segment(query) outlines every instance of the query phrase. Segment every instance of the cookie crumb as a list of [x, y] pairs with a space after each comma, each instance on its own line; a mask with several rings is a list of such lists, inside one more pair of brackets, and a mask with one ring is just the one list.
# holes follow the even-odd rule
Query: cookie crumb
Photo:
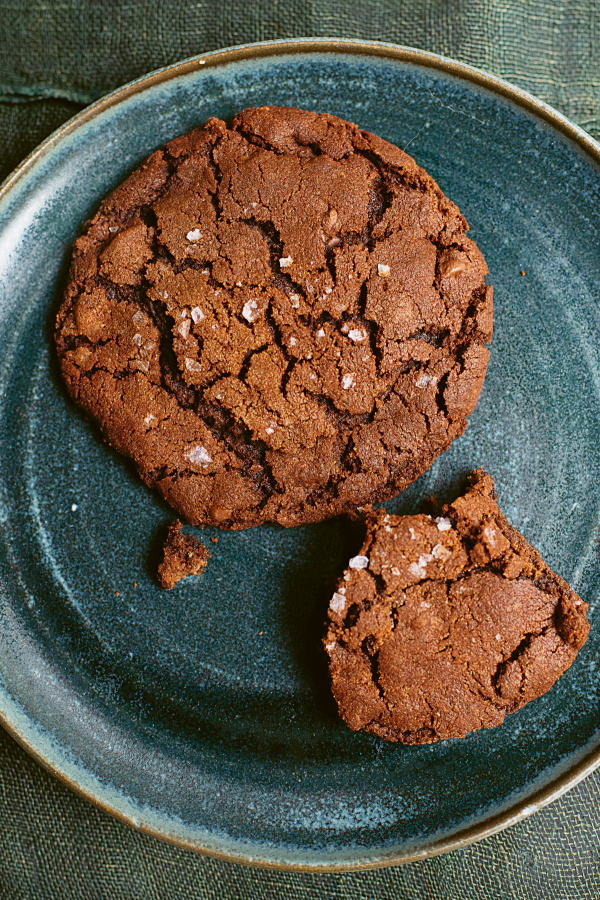
[[525, 276], [526, 274], [525, 270], [521, 270], [520, 272], [521, 276]]
[[177, 581], [191, 575], [198, 575], [203, 571], [207, 564], [209, 557], [208, 549], [196, 538], [182, 534], [182, 522], [178, 520], [169, 527], [163, 549], [163, 558], [158, 567], [158, 580], [165, 589], [172, 589]]

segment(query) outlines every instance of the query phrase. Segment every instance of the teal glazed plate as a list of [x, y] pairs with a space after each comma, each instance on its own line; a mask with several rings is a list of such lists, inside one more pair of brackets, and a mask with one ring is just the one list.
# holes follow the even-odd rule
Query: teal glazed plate
[[[128, 85], [87, 109], [46, 141], [3, 185], [0, 200], [0, 721], [39, 761], [82, 795], [146, 833], [229, 860], [290, 869], [334, 871], [402, 862], [457, 848], [513, 823], [567, 790], [600, 763], [600, 591], [600, 147], [581, 130], [537, 100], [489, 75], [431, 54], [382, 44], [308, 39], [235, 48], [185, 61]], [[162, 532], [175, 516], [83, 419], [60, 388], [51, 331], [68, 269], [70, 245], [103, 197], [159, 145], [216, 115], [226, 119], [242, 108], [267, 104], [290, 105], [334, 113], [407, 149], [461, 208], [489, 265], [495, 293], [495, 330], [487, 379], [467, 430], [421, 479], [387, 505], [392, 512], [413, 512], [426, 497], [450, 498], [468, 471], [481, 465], [494, 476], [506, 516], [590, 605], [591, 634], [575, 663], [548, 694], [507, 718], [501, 727], [429, 746], [404, 747], [350, 731], [336, 716], [319, 644], [332, 583], [357, 545], [342, 519], [288, 530], [268, 525], [237, 533], [187, 529], [209, 543], [211, 558], [205, 573], [164, 592], [153, 576]]]

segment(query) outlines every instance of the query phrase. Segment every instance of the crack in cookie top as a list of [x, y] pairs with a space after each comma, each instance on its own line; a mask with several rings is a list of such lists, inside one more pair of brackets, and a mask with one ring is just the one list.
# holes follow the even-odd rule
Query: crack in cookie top
[[142, 478], [193, 524], [210, 523], [236, 529], [274, 520], [287, 526], [316, 521], [395, 494], [419, 476], [465, 427], [483, 385], [492, 330], [492, 292], [483, 279], [488, 271], [480, 251], [466, 235], [467, 223], [429, 175], [400, 149], [333, 116], [292, 109], [269, 107], [242, 111], [229, 127], [217, 118], [159, 149], [105, 200], [74, 246], [68, 287], [57, 318], [56, 340], [62, 373], [71, 396], [100, 427], [111, 444], [133, 460]]

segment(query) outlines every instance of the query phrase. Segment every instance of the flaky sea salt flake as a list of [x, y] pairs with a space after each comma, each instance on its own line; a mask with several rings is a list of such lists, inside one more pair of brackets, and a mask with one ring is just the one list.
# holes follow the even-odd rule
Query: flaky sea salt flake
[[332, 597], [329, 605], [332, 610], [337, 612], [341, 612], [345, 608], [346, 604], [346, 599], [343, 595], [338, 592], [335, 592]]
[[498, 536], [496, 530], [490, 526], [486, 526], [483, 531], [484, 535], [487, 539], [488, 543], [490, 544], [492, 548], [495, 548], [496, 542]]
[[189, 242], [196, 242], [201, 238], [202, 234], [199, 228], [190, 230], [187, 234], [186, 237]]
[[243, 317], [249, 322], [254, 322], [257, 317], [258, 313], [257, 312], [258, 304], [256, 298], [251, 300], [247, 301], [244, 305], [242, 312]]
[[352, 329], [348, 331], [348, 337], [354, 342], [360, 342], [364, 340], [366, 336], [365, 332], [360, 329]]
[[452, 555], [450, 549], [441, 544], [436, 544], [432, 549], [432, 554], [435, 559], [443, 561], [447, 559]]
[[204, 466], [213, 461], [212, 458], [203, 446], [197, 445], [187, 452], [185, 455], [193, 464], [203, 465]]
[[367, 568], [369, 564], [369, 558], [363, 555], [357, 555], [349, 560], [349, 568], [354, 569], [363, 569]]
[[378, 275], [382, 277], [386, 277], [390, 275], [391, 270], [389, 265], [380, 263], [378, 266]]

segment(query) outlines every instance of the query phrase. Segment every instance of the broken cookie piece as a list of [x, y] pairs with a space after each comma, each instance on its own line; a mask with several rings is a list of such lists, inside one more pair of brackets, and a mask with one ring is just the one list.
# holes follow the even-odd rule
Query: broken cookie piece
[[507, 522], [497, 505], [493, 479], [481, 469], [471, 474], [467, 490], [435, 519], [428, 515], [393, 516], [380, 509], [368, 512], [366, 538], [358, 556], [353, 557], [330, 602], [324, 647], [329, 658], [332, 689], [341, 717], [352, 730], [364, 730], [391, 741], [417, 745], [466, 735], [470, 731], [498, 726], [507, 715], [547, 692], [573, 661], [588, 636], [587, 606], [561, 577], [552, 572], [535, 549]]
[[163, 558], [158, 568], [158, 580], [165, 589], [172, 589], [177, 581], [189, 575], [198, 575], [203, 571], [207, 564], [209, 557], [208, 551], [202, 543], [194, 537], [182, 534], [182, 522], [178, 520], [169, 527], [163, 550]]

